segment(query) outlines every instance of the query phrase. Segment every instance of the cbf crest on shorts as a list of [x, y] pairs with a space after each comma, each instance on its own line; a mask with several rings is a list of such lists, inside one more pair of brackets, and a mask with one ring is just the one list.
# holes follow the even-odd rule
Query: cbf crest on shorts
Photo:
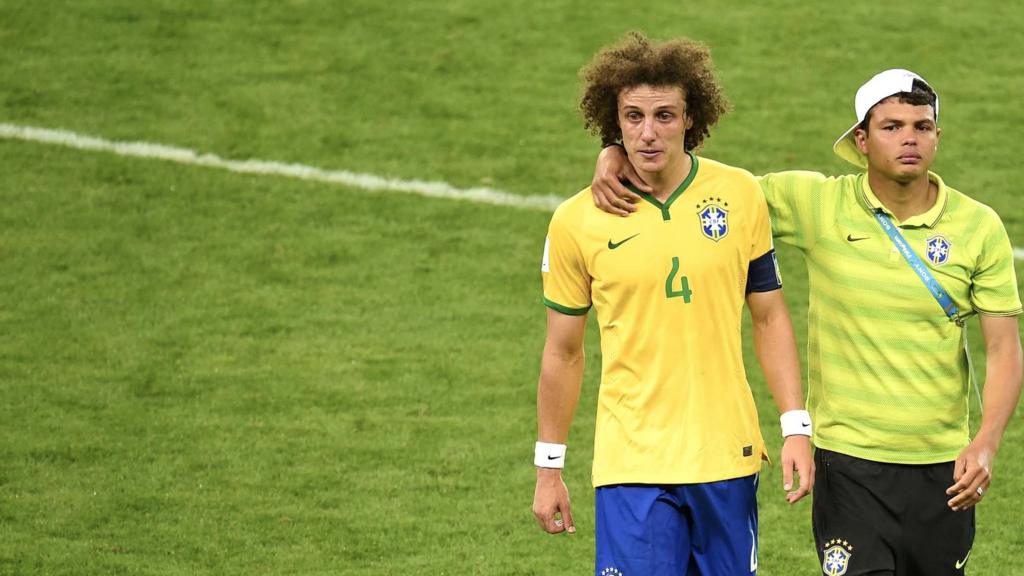
[[841, 576], [847, 573], [849, 567], [849, 563], [853, 552], [853, 547], [848, 541], [837, 539], [827, 541], [823, 552], [822, 571], [826, 576]]
[[943, 235], [937, 235], [931, 237], [926, 240], [926, 255], [929, 261], [934, 265], [939, 266], [946, 263], [949, 257], [951, 248], [951, 244]]
[[698, 206], [698, 214], [700, 221], [702, 232], [707, 238], [717, 242], [726, 236], [729, 230], [727, 203], [722, 203], [721, 198], [706, 198]]

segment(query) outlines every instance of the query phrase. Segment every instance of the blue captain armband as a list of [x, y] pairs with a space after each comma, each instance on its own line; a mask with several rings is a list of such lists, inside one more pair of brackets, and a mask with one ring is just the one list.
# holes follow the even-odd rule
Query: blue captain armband
[[782, 288], [781, 272], [780, 273], [773, 248], [763, 255], [749, 262], [746, 289], [746, 293], [759, 292], [767, 292], [777, 290]]

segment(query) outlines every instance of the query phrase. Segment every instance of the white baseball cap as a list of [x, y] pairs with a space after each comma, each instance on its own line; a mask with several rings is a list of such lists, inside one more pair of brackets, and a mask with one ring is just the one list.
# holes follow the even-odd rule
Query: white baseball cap
[[[861, 168], [867, 168], [867, 160], [857, 147], [854, 138], [854, 133], [856, 129], [863, 121], [870, 109], [879, 102], [895, 94], [912, 91], [914, 80], [919, 81], [931, 89], [930, 85], [921, 77], [913, 72], [903, 69], [889, 69], [877, 74], [859, 88], [855, 98], [855, 109], [858, 120], [833, 144], [833, 150], [835, 154], [847, 161]], [[939, 104], [937, 92], [934, 107], [935, 119], [938, 119]]]

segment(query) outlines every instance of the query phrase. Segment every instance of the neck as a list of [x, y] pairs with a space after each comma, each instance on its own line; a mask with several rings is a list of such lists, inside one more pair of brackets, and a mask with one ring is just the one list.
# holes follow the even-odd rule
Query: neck
[[678, 160], [659, 172], [638, 171], [640, 177], [653, 188], [652, 196], [660, 202], [664, 203], [668, 198], [682, 183], [690, 173], [692, 165], [690, 154], [684, 153]]
[[872, 191], [881, 203], [887, 209], [900, 221], [925, 213], [934, 206], [937, 196], [938, 188], [925, 174], [908, 182], [900, 182], [879, 175], [869, 170], [868, 175], [868, 181]]

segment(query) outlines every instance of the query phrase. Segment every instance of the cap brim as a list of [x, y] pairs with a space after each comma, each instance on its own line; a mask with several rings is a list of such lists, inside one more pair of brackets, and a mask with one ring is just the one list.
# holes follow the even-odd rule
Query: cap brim
[[854, 133], [860, 123], [856, 123], [847, 130], [840, 138], [836, 140], [833, 146], [833, 150], [836, 155], [850, 163], [862, 169], [866, 169], [868, 165], [866, 156], [860, 152], [854, 140]]

